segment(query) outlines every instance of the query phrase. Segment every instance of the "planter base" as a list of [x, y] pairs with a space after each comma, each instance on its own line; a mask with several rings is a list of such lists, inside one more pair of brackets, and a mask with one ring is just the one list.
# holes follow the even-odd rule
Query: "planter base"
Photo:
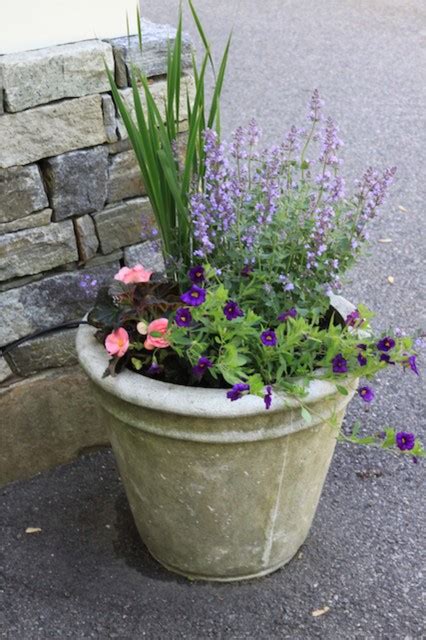
[[151, 556], [163, 567], [169, 571], [184, 577], [191, 581], [225, 582], [234, 582], [250, 580], [266, 576], [279, 570], [295, 557], [301, 547], [295, 552], [289, 558], [261, 571], [254, 573], [244, 575], [232, 576], [213, 576], [189, 573], [181, 571], [180, 569], [163, 562], [156, 557], [148, 547], [148, 550]]

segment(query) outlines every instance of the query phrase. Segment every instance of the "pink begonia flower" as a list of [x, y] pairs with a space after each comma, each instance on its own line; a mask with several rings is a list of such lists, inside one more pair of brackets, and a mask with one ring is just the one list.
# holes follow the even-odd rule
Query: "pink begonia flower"
[[133, 283], [141, 283], [148, 282], [153, 272], [146, 270], [142, 265], [138, 264], [131, 268], [127, 267], [122, 267], [119, 271], [113, 278], [126, 284]]
[[126, 353], [129, 347], [129, 337], [128, 333], [124, 328], [120, 327], [108, 335], [105, 340], [105, 345], [106, 349], [111, 356], [116, 356], [120, 358]]
[[144, 343], [144, 347], [148, 350], [152, 350], [155, 348], [165, 348], [170, 346], [170, 342], [166, 338], [150, 335], [153, 333], [158, 333], [162, 335], [165, 335], [168, 329], [168, 320], [165, 318], [160, 318], [153, 321], [148, 325], [147, 330], [147, 337]]

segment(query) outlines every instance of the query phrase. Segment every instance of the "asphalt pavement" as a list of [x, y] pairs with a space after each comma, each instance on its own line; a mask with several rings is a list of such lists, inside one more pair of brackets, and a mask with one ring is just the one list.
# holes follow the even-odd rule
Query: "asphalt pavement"
[[[193, 583], [164, 571], [148, 554], [137, 535], [111, 453], [107, 449], [1, 490], [3, 544], [0, 637], [8, 640], [103, 639], [202, 640], [207, 639], [294, 640], [419, 640], [426, 637], [421, 575], [425, 565], [425, 464], [338, 444], [311, 533], [297, 556], [284, 568], [261, 580], [230, 584]], [[229, 29], [233, 27], [233, 44], [223, 102], [224, 133], [256, 116], [269, 142], [300, 121], [313, 88], [318, 87], [345, 140], [344, 159], [349, 184], [367, 165], [398, 166], [398, 178], [387, 205], [370, 228], [370, 250], [345, 283], [344, 294], [355, 303], [362, 301], [376, 311], [376, 326], [426, 331], [426, 179], [426, 7], [423, 0], [262, 0], [197, 0], [198, 9], [216, 50], [223, 48]], [[422, 377], [392, 371], [382, 374], [375, 385], [377, 400], [369, 407], [354, 399], [348, 412], [347, 425], [358, 419], [373, 433], [390, 424], [426, 437], [426, 351], [420, 363]], [[156, 21], [175, 23], [178, 0], [143, 0], [142, 14]], [[40, 528], [39, 533], [25, 534], [26, 527]]]

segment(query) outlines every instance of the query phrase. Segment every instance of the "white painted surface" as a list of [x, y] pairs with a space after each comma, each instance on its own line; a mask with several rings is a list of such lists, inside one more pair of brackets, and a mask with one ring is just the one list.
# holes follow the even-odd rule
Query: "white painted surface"
[[137, 0], [0, 0], [0, 54], [36, 49], [58, 44], [68, 43], [97, 38], [107, 38], [126, 35], [127, 31], [126, 17], [128, 13], [131, 33], [137, 32], [136, 25], [136, 12]]

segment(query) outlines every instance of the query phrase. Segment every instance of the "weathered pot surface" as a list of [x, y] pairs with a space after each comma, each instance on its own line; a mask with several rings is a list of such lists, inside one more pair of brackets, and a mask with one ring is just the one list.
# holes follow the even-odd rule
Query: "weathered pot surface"
[[[347, 405], [356, 390], [357, 380], [349, 381], [347, 397], [339, 394], [333, 384], [319, 380], [313, 381], [303, 402], [313, 416], [312, 422], [308, 424], [302, 419], [300, 403], [282, 394], [274, 394], [271, 410], [266, 411], [262, 399], [250, 395], [231, 403], [226, 397], [225, 390], [192, 388], [160, 382], [126, 370], [115, 377], [101, 378], [108, 364], [107, 352], [94, 338], [95, 328], [83, 324], [78, 331], [77, 347], [80, 363], [94, 384], [94, 390], [104, 410], [105, 419], [120, 472], [139, 533], [153, 556], [168, 569], [194, 579], [229, 581], [261, 576], [276, 570], [291, 559], [305, 540], [312, 522], [335, 446], [337, 434]], [[347, 312], [354, 308], [344, 299], [335, 298], [332, 305]]]

